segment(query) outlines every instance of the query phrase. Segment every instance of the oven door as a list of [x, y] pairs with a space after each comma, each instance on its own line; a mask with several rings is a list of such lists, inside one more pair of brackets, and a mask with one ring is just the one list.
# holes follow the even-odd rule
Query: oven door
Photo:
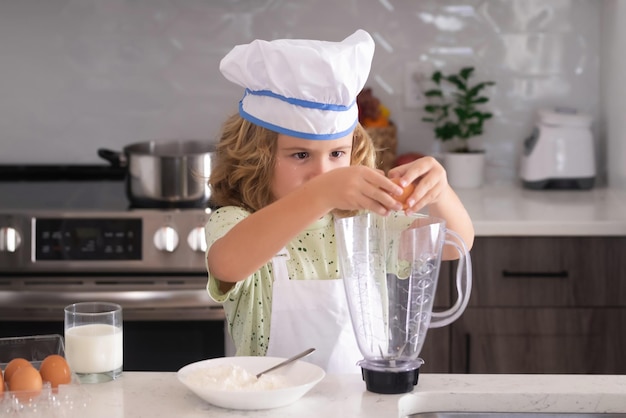
[[[186, 320], [179, 319], [163, 321], [130, 321], [124, 320], [124, 356], [123, 371], [165, 371], [174, 372], [186, 365], [197, 361], [224, 356], [225, 350], [223, 321]], [[7, 337], [56, 334], [63, 335], [63, 321], [53, 320], [19, 321], [15, 320], [3, 321], [0, 327], [0, 338]]]
[[225, 332], [223, 307], [210, 299], [206, 291], [206, 273], [159, 276], [155, 274], [124, 276], [113, 275], [89, 276], [66, 273], [62, 275], [52, 274], [16, 277], [0, 276], [0, 337], [6, 337], [64, 333], [63, 326], [64, 307], [75, 302], [88, 301], [108, 301], [120, 304], [123, 308], [124, 332], [124, 371], [176, 371], [184, 365], [209, 358], [221, 357], [226, 354]]

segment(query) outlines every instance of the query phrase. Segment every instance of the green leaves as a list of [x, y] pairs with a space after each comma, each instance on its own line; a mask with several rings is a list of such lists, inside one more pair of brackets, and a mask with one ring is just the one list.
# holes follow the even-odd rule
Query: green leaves
[[480, 82], [471, 86], [469, 81], [474, 72], [474, 67], [464, 67], [457, 74], [445, 75], [439, 71], [434, 72], [431, 79], [437, 88], [427, 90], [424, 94], [428, 101], [424, 108], [426, 115], [421, 121], [434, 124], [435, 137], [443, 141], [448, 141], [459, 138], [464, 144], [457, 151], [469, 152], [467, 140], [472, 137], [482, 135], [484, 122], [493, 117], [492, 113], [480, 110], [479, 106], [486, 104], [489, 100], [488, 96], [480, 95], [485, 88], [496, 84], [491, 81]]
[[433, 89], [435, 90], [429, 90], [424, 93], [425, 96], [428, 97], [443, 97], [442, 91], [438, 89]]
[[472, 67], [465, 67], [461, 69], [459, 74], [462, 79], [467, 80], [470, 78], [474, 71], [474, 68]]

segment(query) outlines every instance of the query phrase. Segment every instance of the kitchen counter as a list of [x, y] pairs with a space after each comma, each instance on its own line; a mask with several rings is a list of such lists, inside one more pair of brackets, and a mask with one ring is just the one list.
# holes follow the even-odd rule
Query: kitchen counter
[[626, 236], [626, 191], [607, 188], [596, 188], [589, 190], [531, 190], [512, 185], [501, 185], [497, 186], [485, 186], [475, 189], [458, 189], [457, 193], [467, 209], [473, 221], [477, 237], [484, 236]]
[[208, 417], [300, 417], [329, 417], [402, 417], [419, 412], [446, 411], [595, 412], [626, 412], [626, 376], [584, 375], [484, 375], [424, 374], [420, 376], [418, 385], [412, 393], [397, 395], [383, 395], [367, 392], [359, 374], [328, 375], [306, 395], [294, 404], [281, 408], [259, 411], [237, 411], [223, 409], [209, 405], [177, 381], [176, 372], [126, 372], [114, 382], [78, 385], [78, 390], [85, 405], [77, 409], [78, 415], [84, 418], [100, 418], [179, 417], [183, 418]]

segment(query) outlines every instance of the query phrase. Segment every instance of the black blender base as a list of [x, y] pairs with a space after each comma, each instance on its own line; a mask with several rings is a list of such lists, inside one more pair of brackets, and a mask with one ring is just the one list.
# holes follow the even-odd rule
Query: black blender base
[[419, 368], [407, 371], [380, 371], [367, 369], [362, 367], [362, 376], [368, 391], [381, 394], [398, 394], [411, 392], [418, 381], [419, 373]]

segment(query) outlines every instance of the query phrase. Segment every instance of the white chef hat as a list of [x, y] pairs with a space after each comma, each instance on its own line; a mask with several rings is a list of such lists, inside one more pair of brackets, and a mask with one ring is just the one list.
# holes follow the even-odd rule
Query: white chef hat
[[271, 130], [291, 136], [307, 139], [334, 139], [348, 135], [356, 126], [358, 119], [357, 96], [365, 84], [369, 74], [375, 46], [372, 38], [365, 30], [358, 30], [353, 34], [340, 42], [312, 40], [284, 39], [270, 41], [256, 40], [248, 44], [235, 46], [220, 62], [220, 70], [227, 79], [245, 88], [245, 93], [239, 104], [239, 114], [247, 120]]

